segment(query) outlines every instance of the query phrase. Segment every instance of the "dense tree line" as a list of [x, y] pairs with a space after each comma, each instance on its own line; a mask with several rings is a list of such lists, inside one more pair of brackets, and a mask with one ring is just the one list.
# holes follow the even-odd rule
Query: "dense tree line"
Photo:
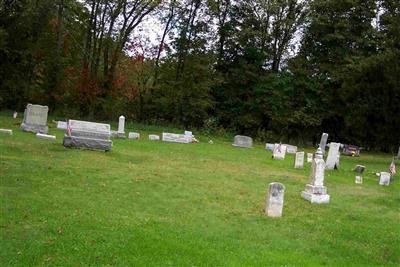
[[[27, 102], [47, 104], [53, 114], [62, 114], [66, 117], [80, 117], [102, 119], [115, 119], [122, 113], [130, 120], [152, 123], [165, 123], [214, 131], [223, 129], [256, 137], [262, 140], [300, 143], [317, 142], [322, 131], [328, 132], [333, 139], [345, 143], [357, 144], [366, 148], [393, 151], [400, 142], [400, 2], [396, 0], [173, 0], [166, 1], [156, 0], [2, 0], [0, 4], [0, 104], [2, 109], [22, 110]], [[157, 40], [150, 40], [156, 28]]]

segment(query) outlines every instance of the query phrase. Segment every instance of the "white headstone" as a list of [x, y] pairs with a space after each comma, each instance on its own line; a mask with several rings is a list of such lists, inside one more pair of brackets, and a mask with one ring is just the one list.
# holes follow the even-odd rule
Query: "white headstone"
[[303, 152], [296, 152], [295, 157], [295, 166], [293, 167], [298, 168], [303, 168], [304, 166], [304, 157], [305, 153]]
[[313, 158], [313, 154], [311, 153], [307, 153], [307, 162], [310, 163], [312, 162]]
[[253, 141], [251, 137], [239, 135], [236, 135], [234, 138], [234, 143], [231, 145], [238, 147], [251, 148], [253, 144]]
[[269, 184], [269, 188], [266, 203], [266, 208], [265, 213], [270, 217], [281, 217], [282, 215], [283, 206], [284, 202], [284, 193], [285, 189], [284, 185], [280, 183], [275, 182]]
[[296, 146], [285, 144], [287, 153], [290, 154], [295, 154], [297, 151], [297, 146]]
[[323, 157], [322, 149], [318, 148], [312, 163], [310, 184], [307, 184], [304, 191], [301, 194], [302, 198], [306, 199], [312, 203], [321, 204], [326, 204], [330, 202], [330, 197], [327, 193], [327, 189], [324, 185], [324, 179], [325, 163]]
[[57, 129], [58, 129], [66, 130], [67, 128], [67, 124], [68, 126], [67, 122], [63, 121], [57, 121]]
[[274, 147], [273, 154], [273, 158], [279, 160], [283, 160], [285, 158], [286, 150], [286, 145], [279, 144], [275, 144]]
[[133, 139], [137, 140], [140, 139], [140, 133], [134, 132], [129, 132], [128, 137], [129, 139]]
[[390, 173], [386, 172], [380, 172], [380, 177], [379, 184], [382, 185], [388, 186], [390, 183], [390, 177], [391, 177]]
[[13, 131], [10, 129], [0, 129], [0, 133], [2, 134], [11, 135], [13, 134]]
[[192, 132], [190, 131], [186, 131], [185, 129], [184, 134], [184, 135], [189, 136], [193, 136]]
[[355, 177], [355, 183], [358, 184], [362, 184], [363, 183], [363, 179], [362, 176], [358, 175], [356, 176]]
[[340, 143], [337, 143], [331, 142], [329, 148], [328, 156], [326, 162], [326, 169], [329, 170], [333, 170], [335, 167], [338, 161], [338, 157], [339, 153]]
[[125, 118], [122, 114], [119, 118], [118, 129], [118, 133], [123, 133], [123, 134], [125, 133], [124, 129], [125, 125]]
[[267, 150], [273, 151], [274, 149], [274, 147], [275, 145], [271, 143], [266, 143], [265, 148]]
[[48, 107], [39, 105], [28, 104], [25, 110], [23, 122], [21, 123], [21, 127], [24, 131], [28, 131], [36, 133], [43, 133], [47, 134], [48, 132], [47, 120], [48, 112]]
[[158, 135], [152, 134], [151, 133], [148, 137], [150, 141], [159, 141], [160, 140], [160, 136]]
[[328, 138], [328, 134], [327, 133], [323, 133], [321, 137], [320, 143], [319, 146], [321, 149], [324, 154], [325, 152], [325, 150]]
[[192, 136], [182, 134], [166, 133], [162, 133], [162, 141], [168, 142], [185, 143], [191, 143], [192, 139]]
[[18, 114], [15, 110], [13, 113], [13, 119], [16, 119], [18, 115]]
[[42, 139], [53, 141], [57, 140], [56, 139], [56, 137], [57, 136], [44, 134], [38, 133], [36, 135], [37, 138]]

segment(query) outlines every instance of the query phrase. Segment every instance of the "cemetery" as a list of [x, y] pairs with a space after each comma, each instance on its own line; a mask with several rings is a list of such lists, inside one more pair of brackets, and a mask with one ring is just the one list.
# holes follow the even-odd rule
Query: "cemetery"
[[[0, 114], [0, 125], [4, 134], [0, 135], [1, 209], [2, 265], [85, 265], [94, 264], [163, 266], [167, 260], [177, 265], [241, 265], [245, 262], [248, 266], [289, 264], [295, 266], [398, 265], [400, 254], [398, 243], [399, 223], [398, 193], [400, 188], [397, 176], [387, 172], [392, 155], [363, 152], [359, 157], [340, 157], [340, 169], [334, 169], [341, 151], [339, 143], [331, 142], [324, 152], [314, 147], [296, 147], [295, 155], [287, 152], [287, 144], [254, 142], [250, 137], [235, 136], [230, 139], [213, 135], [211, 144], [208, 137], [196, 132], [200, 143], [190, 144], [193, 133], [179, 129], [162, 127], [149, 129], [142, 125], [123, 127], [116, 122], [104, 123], [69, 119], [61, 128], [59, 121], [47, 122], [47, 134], [32, 134], [20, 128], [20, 118], [13, 120], [10, 113], [4, 112]], [[129, 138], [111, 137], [111, 130], [119, 125], [119, 133], [129, 133]], [[249, 147], [254, 149], [239, 149], [235, 147]]]

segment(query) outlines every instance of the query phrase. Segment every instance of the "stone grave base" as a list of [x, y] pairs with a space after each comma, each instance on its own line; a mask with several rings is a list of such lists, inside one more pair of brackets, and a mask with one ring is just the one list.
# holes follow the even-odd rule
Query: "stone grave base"
[[330, 200], [330, 196], [327, 194], [315, 194], [308, 192], [304, 191], [301, 193], [301, 197], [310, 202], [313, 204], [328, 204]]
[[26, 131], [36, 133], [40, 133], [47, 134], [48, 132], [48, 126], [44, 126], [28, 124], [23, 122], [21, 125], [21, 129], [24, 131]]
[[74, 147], [88, 149], [97, 150], [110, 151], [112, 146], [112, 141], [108, 140], [96, 139], [84, 137], [70, 136], [64, 136], [63, 143], [64, 147]]
[[111, 131], [111, 137], [113, 138], [126, 139], [125, 133], [123, 132]]

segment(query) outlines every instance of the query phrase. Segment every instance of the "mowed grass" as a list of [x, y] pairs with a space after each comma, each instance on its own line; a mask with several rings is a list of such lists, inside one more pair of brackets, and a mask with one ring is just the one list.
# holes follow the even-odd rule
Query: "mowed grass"
[[[327, 205], [313, 205], [301, 198], [300, 194], [309, 179], [310, 167], [308, 163], [302, 170], [293, 169], [294, 157], [290, 155], [283, 161], [272, 161], [271, 153], [258, 144], [252, 149], [232, 148], [230, 140], [213, 139], [214, 145], [207, 144], [208, 139], [200, 135], [200, 144], [178, 144], [147, 141], [147, 134], [163, 132], [161, 128], [152, 128], [151, 133], [141, 129], [142, 139], [138, 141], [114, 139], [113, 151], [108, 153], [65, 148], [61, 145], [63, 133], [50, 123], [50, 134], [57, 134], [57, 141], [53, 142], [37, 139], [34, 134], [23, 132], [19, 129], [20, 120], [14, 122], [9, 113], [1, 113], [0, 128], [13, 128], [13, 136], [0, 135], [0, 195], [1, 203], [0, 230], [0, 266], [30, 266], [34, 265], [71, 266], [249, 266], [400, 266], [400, 195], [399, 176], [387, 187], [378, 185], [378, 178], [372, 172], [387, 171], [392, 155], [363, 153], [360, 158], [341, 156], [340, 171], [327, 171], [325, 180], [332, 202]], [[267, 188], [270, 182], [281, 182], [286, 186], [283, 217], [273, 219], [264, 215]], [[354, 184], [355, 173], [350, 170], [357, 164], [367, 165], [363, 185]]]

